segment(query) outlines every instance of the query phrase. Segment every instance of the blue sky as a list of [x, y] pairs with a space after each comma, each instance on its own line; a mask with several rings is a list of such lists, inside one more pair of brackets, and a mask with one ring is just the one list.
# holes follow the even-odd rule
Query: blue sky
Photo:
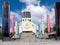
[[[21, 11], [25, 10], [26, 9], [30, 6], [33, 6], [31, 8], [34, 7], [38, 8], [39, 6], [39, 8], [43, 7], [44, 10], [46, 8], [49, 12], [53, 12], [51, 11], [53, 10], [55, 6], [56, 0], [34, 0], [36, 1], [40, 1], [39, 4], [40, 5], [34, 4], [37, 2], [31, 1], [29, 5], [28, 2], [30, 1], [25, 0], [27, 1], [21, 0], [0, 0], [0, 26], [2, 23], [2, 6], [4, 1], [5, 1], [9, 2], [10, 6], [10, 12], [14, 14], [18, 14], [17, 15], [21, 16]], [[38, 21], [33, 20], [33, 22], [38, 23], [39, 23], [39, 19]], [[37, 15], [34, 15], [38, 17], [36, 18], [41, 18], [37, 16], [38, 14], [36, 12]], [[58, 3], [60, 0], [57, 0]], [[20, 17], [18, 18], [21, 19]], [[52, 20], [54, 20], [53, 18]], [[45, 7], [45, 8], [44, 9], [44, 7]], [[16, 16], [16, 18], [17, 18], [17, 17]], [[29, 9], [30, 9], [30, 8], [29, 8]]]

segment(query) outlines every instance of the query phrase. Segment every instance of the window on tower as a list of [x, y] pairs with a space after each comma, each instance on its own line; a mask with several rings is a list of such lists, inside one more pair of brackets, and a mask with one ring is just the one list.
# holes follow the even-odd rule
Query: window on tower
[[31, 18], [31, 16], [30, 12], [23, 12], [22, 17], [23, 18]]

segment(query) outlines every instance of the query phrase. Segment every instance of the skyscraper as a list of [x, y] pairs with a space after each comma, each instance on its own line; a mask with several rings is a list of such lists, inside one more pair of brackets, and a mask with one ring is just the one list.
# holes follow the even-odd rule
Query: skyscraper
[[3, 34], [2, 38], [3, 40], [8, 37], [9, 37], [10, 28], [9, 24], [10, 26], [9, 19], [9, 3], [8, 2], [4, 2], [3, 5], [2, 9], [3, 7], [3, 18], [2, 23], [3, 21], [2, 26], [2, 30]]

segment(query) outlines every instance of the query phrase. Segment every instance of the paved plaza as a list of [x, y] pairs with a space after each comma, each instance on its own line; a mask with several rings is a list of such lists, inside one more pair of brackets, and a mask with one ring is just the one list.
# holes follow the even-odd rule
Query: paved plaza
[[3, 41], [3, 43], [0, 39], [0, 45], [60, 45], [60, 40], [57, 41], [53, 39], [36, 39], [36, 41], [26, 41], [28, 40], [27, 38], [25, 42], [23, 38], [23, 41], [19, 39], [20, 40], [10, 41]]
[[20, 38], [20, 39], [13, 40], [9, 41], [4, 41], [0, 40], [0, 45], [60, 45], [60, 40], [57, 40], [57, 42], [54, 38], [50, 39], [44, 39], [46, 38], [42, 39], [40, 39], [36, 38], [33, 34], [32, 36], [32, 33], [28, 33], [27, 35], [27, 33], [23, 33]]

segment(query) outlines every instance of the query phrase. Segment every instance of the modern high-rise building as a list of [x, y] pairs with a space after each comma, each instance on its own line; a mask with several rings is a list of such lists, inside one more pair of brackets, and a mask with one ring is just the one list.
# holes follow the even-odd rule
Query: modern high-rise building
[[8, 37], [9, 37], [10, 28], [10, 24], [9, 20], [10, 22], [9, 17], [9, 3], [8, 2], [4, 2], [3, 5], [2, 9], [3, 7], [3, 18], [2, 23], [3, 21], [2, 26], [2, 32], [3, 34], [2, 38], [3, 40]]
[[59, 38], [60, 36], [60, 2], [56, 2], [55, 13], [55, 22], [56, 26], [55, 24], [56, 28], [56, 40], [58, 36]]

